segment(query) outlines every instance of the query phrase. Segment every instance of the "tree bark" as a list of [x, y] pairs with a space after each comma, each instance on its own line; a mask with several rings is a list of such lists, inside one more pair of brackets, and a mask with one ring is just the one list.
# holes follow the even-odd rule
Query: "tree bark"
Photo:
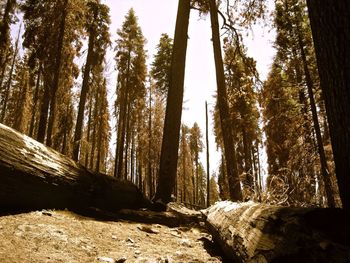
[[113, 211], [123, 208], [137, 208], [147, 206], [149, 203], [143, 196], [136, 186], [128, 182], [123, 182], [109, 176], [100, 174], [94, 174], [82, 166], [76, 163], [69, 158], [18, 132], [0, 123], [0, 210], [11, 209], [73, 208], [78, 209], [93, 207], [104, 210]]
[[37, 76], [37, 77], [33, 99], [33, 103], [31, 117], [29, 132], [29, 136], [32, 137], [34, 136], [34, 125], [37, 109], [37, 105], [39, 98], [40, 81], [42, 69], [42, 66], [40, 62], [38, 69]]
[[131, 46], [130, 48], [129, 46], [127, 67], [126, 78], [121, 87], [121, 95], [119, 111], [119, 115], [117, 143], [116, 147], [115, 166], [114, 176], [120, 178], [122, 178], [122, 172], [123, 158], [125, 138], [125, 133], [127, 117], [127, 107], [129, 98], [128, 91], [129, 79], [131, 63]]
[[329, 126], [338, 183], [340, 195], [344, 209], [350, 209], [350, 127], [350, 45], [349, 47], [350, 39], [350, 4], [348, 0], [339, 0], [335, 1], [327, 0], [322, 1], [312, 0], [307, 0], [309, 15], [315, 47], [321, 86], [325, 100], [326, 110], [329, 122]]
[[56, 94], [59, 86], [61, 67], [62, 61], [64, 40], [66, 24], [66, 20], [68, 12], [67, 7], [68, 9], [68, 0], [65, 0], [63, 7], [62, 15], [59, 32], [58, 41], [57, 53], [56, 53], [54, 74], [53, 79], [53, 83], [51, 88], [50, 101], [50, 113], [48, 122], [46, 143], [48, 147], [52, 145], [52, 138], [53, 128], [55, 123], [56, 113]]
[[167, 99], [166, 114], [165, 118], [162, 144], [160, 161], [159, 180], [154, 200], [160, 203], [166, 203], [170, 202], [176, 179], [177, 163], [178, 157], [179, 139], [181, 120], [184, 86], [185, 66], [188, 34], [188, 29], [190, 10], [190, 0], [179, 0], [179, 1], [174, 40], [171, 66], [170, 81]]
[[209, 144], [209, 140], [208, 123], [208, 105], [206, 100], [205, 104], [206, 116], [206, 161], [207, 179], [207, 197], [206, 204], [208, 208], [210, 205], [210, 165]]
[[297, 34], [300, 51], [303, 64], [305, 80], [310, 101], [312, 116], [316, 137], [316, 139], [320, 161], [321, 167], [322, 178], [323, 178], [326, 195], [328, 207], [336, 207], [332, 186], [331, 179], [328, 167], [324, 149], [320, 126], [317, 112], [313, 89], [314, 84], [313, 83], [307, 63], [307, 60], [304, 48], [303, 40], [301, 36], [299, 29]]
[[226, 201], [218, 203], [206, 210], [207, 214], [206, 223], [210, 232], [217, 243], [231, 262], [347, 262], [350, 258], [350, 242], [348, 237], [350, 233], [350, 227], [348, 223], [350, 219], [350, 215], [347, 211], [339, 209], [305, 208], [296, 208], [276, 206], [251, 202], [243, 203], [235, 203]]
[[[78, 110], [77, 120], [74, 138], [73, 155], [73, 159], [77, 161], [79, 160], [79, 155], [82, 135], [83, 127], [84, 115], [85, 107], [87, 96], [89, 92], [89, 85], [90, 73], [92, 65], [94, 53], [95, 37], [95, 30], [93, 26], [90, 30], [87, 59], [85, 66], [82, 86]], [[94, 18], [97, 19], [97, 10], [95, 10]]]
[[18, 56], [19, 47], [19, 43], [21, 28], [21, 26], [20, 26], [17, 37], [15, 45], [15, 49], [13, 55], [11, 66], [9, 74], [9, 78], [6, 84], [4, 99], [4, 102], [1, 114], [0, 121], [2, 123], [4, 122], [7, 109], [7, 105], [10, 93], [10, 89], [12, 84], [12, 80], [16, 62], [17, 54]]
[[2, 20], [2, 22], [0, 25], [0, 68], [2, 68], [5, 66], [7, 51], [8, 53], [8, 47], [10, 40], [8, 36], [9, 35], [10, 27], [10, 16], [16, 4], [16, 0], [7, 0]]
[[212, 37], [216, 72], [217, 90], [217, 97], [222, 133], [223, 135], [224, 151], [226, 163], [226, 167], [229, 184], [230, 192], [230, 197], [232, 201], [242, 200], [242, 194], [238, 172], [235, 147], [234, 145], [228, 106], [224, 71], [222, 55], [221, 50], [218, 17], [217, 13], [218, 13], [216, 2], [215, 0], [210, 0], [210, 12], [212, 32]]

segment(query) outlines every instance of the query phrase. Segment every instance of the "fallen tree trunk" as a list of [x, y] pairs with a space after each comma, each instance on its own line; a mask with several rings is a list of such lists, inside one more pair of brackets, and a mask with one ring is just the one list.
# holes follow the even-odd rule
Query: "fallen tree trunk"
[[99, 174], [95, 174], [89, 171], [69, 158], [30, 138], [17, 132], [9, 127], [0, 124], [0, 210], [27, 209], [56, 208], [75, 208], [79, 209], [92, 207], [110, 211], [114, 211], [124, 208], [137, 208], [149, 206], [149, 202], [142, 194], [135, 185], [129, 182], [118, 180], [110, 176]]
[[228, 258], [233, 262], [350, 262], [350, 217], [349, 213], [341, 209], [303, 208], [294, 208], [268, 205], [250, 202], [244, 203], [220, 202], [209, 208], [205, 211], [207, 216], [206, 223], [214, 239], [220, 246]]

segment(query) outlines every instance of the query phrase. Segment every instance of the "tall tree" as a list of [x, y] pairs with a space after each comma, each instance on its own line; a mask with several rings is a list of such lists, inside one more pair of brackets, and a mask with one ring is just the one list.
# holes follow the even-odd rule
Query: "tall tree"
[[121, 29], [117, 31], [119, 37], [117, 40], [116, 52], [116, 57], [118, 73], [118, 82], [116, 108], [118, 121], [117, 126], [117, 139], [114, 175], [121, 178], [127, 179], [129, 146], [131, 145], [131, 130], [135, 127], [132, 118], [135, 118], [140, 108], [144, 106], [143, 102], [145, 97], [146, 65], [146, 53], [144, 49], [145, 40], [133, 9], [130, 9], [126, 17]]
[[242, 194], [238, 172], [236, 154], [231, 126], [227, 98], [227, 93], [226, 88], [224, 71], [222, 55], [221, 53], [220, 36], [218, 18], [218, 12], [217, 5], [215, 0], [210, 0], [210, 12], [212, 31], [212, 37], [214, 52], [215, 66], [216, 70], [217, 92], [218, 97], [217, 97], [222, 131], [223, 135], [224, 147], [224, 151], [226, 163], [226, 167], [229, 181], [230, 189], [230, 197], [232, 201], [237, 201], [242, 200]]
[[157, 46], [157, 52], [152, 63], [151, 76], [155, 80], [155, 84], [157, 89], [161, 94], [166, 95], [168, 91], [170, 84], [170, 77], [171, 63], [173, 44], [173, 40], [166, 34], [162, 34], [162, 35]]
[[350, 6], [349, 1], [345, 0], [332, 1], [328, 0], [323, 1], [311, 0], [307, 0], [309, 14], [319, 70], [321, 85], [325, 101], [334, 156], [337, 177], [340, 195], [344, 209], [350, 209], [350, 178], [349, 174], [350, 168], [350, 129], [350, 108], [349, 104], [350, 98], [350, 49], [349, 45], [350, 37]]
[[19, 44], [20, 40], [21, 26], [20, 26], [15, 44], [14, 51], [12, 55], [12, 59], [9, 72], [8, 73], [9, 76], [8, 77], [7, 82], [5, 86], [3, 97], [3, 106], [1, 110], [0, 117], [0, 122], [4, 122], [5, 117], [7, 110], [8, 98], [9, 100], [11, 85], [12, 87], [12, 82], [14, 75], [16, 61], [18, 58], [18, 53], [20, 48]]
[[35, 132], [39, 141], [44, 141], [46, 136], [48, 144], [53, 144], [53, 139], [57, 131], [56, 126], [58, 117], [62, 104], [58, 106], [57, 102], [59, 99], [58, 93], [64, 90], [68, 92], [72, 89], [72, 83], [70, 80], [78, 75], [74, 60], [81, 46], [80, 40], [81, 34], [82, 13], [85, 6], [81, 0], [69, 0], [41, 1], [25, 0], [21, 6], [24, 14], [23, 19], [25, 26], [24, 40], [23, 45], [27, 50], [28, 58], [28, 62], [32, 70], [36, 68], [42, 67], [41, 73], [44, 90], [40, 97], [40, 113], [38, 119], [38, 132]]
[[3, 15], [0, 22], [0, 69], [3, 69], [6, 63], [6, 59], [8, 55], [8, 52], [10, 44], [10, 27], [11, 25], [14, 21], [13, 14], [15, 10], [16, 6], [16, 0], [7, 0], [4, 9]]
[[188, 34], [188, 29], [190, 10], [190, 1], [186, 0], [179, 0], [174, 39], [169, 87], [167, 99], [166, 113], [164, 125], [164, 129], [160, 161], [159, 176], [159, 182], [154, 199], [164, 210], [164, 204], [170, 202], [172, 193], [175, 185], [179, 143], [179, 137], [181, 121], [182, 108], [184, 84], [185, 66]]
[[75, 160], [79, 160], [80, 143], [82, 135], [84, 114], [86, 100], [89, 90], [90, 69], [97, 65], [102, 64], [105, 56], [107, 46], [110, 44], [109, 27], [110, 20], [109, 15], [109, 9], [107, 6], [95, 1], [89, 1], [87, 4], [87, 14], [85, 27], [89, 36], [87, 57], [84, 69], [83, 80], [80, 97], [78, 111], [77, 119], [74, 137], [73, 158]]
[[[277, 4], [276, 10], [280, 10], [275, 14], [281, 18], [276, 18], [276, 22], [283, 25], [283, 20], [287, 23], [286, 30], [291, 36], [289, 43], [299, 54], [302, 67], [305, 81], [306, 89], [309, 98], [311, 111], [312, 120], [314, 128], [320, 162], [322, 178], [326, 194], [328, 206], [330, 207], [334, 207], [335, 203], [331, 180], [330, 174], [324, 149], [322, 136], [318, 116], [314, 88], [315, 90], [314, 83], [315, 82], [311, 73], [310, 65], [313, 61], [307, 58], [312, 54], [311, 58], [315, 57], [312, 51], [310, 52], [309, 49], [312, 49], [311, 42], [311, 36], [308, 28], [303, 27], [303, 25], [309, 26], [302, 11], [305, 6], [305, 2], [300, 0], [293, 3], [287, 1]], [[300, 69], [294, 70], [300, 75]], [[297, 76], [300, 82], [301, 76]], [[303, 90], [299, 91], [302, 95]], [[277, 14], [282, 11], [283, 13]], [[297, 68], [300, 65], [296, 65]]]
[[199, 159], [199, 155], [203, 150], [202, 134], [200, 129], [197, 123], [195, 122], [190, 130], [190, 134], [189, 138], [190, 144], [190, 149], [195, 168], [194, 181], [194, 204], [197, 204], [199, 199], [199, 193], [201, 182], [202, 181], [200, 177], [199, 171], [200, 167]]

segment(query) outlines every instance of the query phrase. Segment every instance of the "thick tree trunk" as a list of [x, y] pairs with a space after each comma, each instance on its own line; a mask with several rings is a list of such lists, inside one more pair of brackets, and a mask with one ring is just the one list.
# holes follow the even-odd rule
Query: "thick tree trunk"
[[115, 211], [122, 208], [137, 208], [147, 206], [148, 202], [143, 196], [136, 186], [128, 182], [120, 181], [110, 176], [99, 174], [94, 174], [65, 156], [24, 135], [23, 135], [8, 127], [0, 124], [0, 210], [9, 209], [29, 209], [52, 208], [85, 208], [94, 207], [100, 209], [111, 211]]
[[242, 203], [234, 203], [225, 201], [218, 203], [208, 209], [206, 223], [214, 239], [220, 246], [231, 262], [348, 262], [350, 259], [350, 243], [349, 239], [350, 231], [350, 227], [348, 223], [350, 219], [350, 215], [347, 211], [339, 209], [304, 208], [295, 208], [274, 206], [252, 202]]
[[320, 78], [321, 86], [325, 100], [326, 109], [328, 118], [333, 151], [340, 196], [344, 209], [350, 209], [350, 110], [350, 29], [350, 2], [347, 0], [339, 0], [335, 1], [327, 0], [320, 1], [316, 0], [309, 0], [307, 1], [311, 26], [315, 47]]
[[229, 184], [230, 192], [230, 197], [232, 201], [242, 200], [242, 194], [238, 172], [235, 146], [234, 146], [232, 130], [229, 113], [229, 109], [227, 99], [227, 95], [223, 63], [220, 41], [220, 36], [216, 0], [210, 0], [210, 12], [212, 32], [212, 37], [216, 72], [217, 90], [217, 97], [222, 133], [223, 135], [224, 151], [226, 163], [226, 167]]
[[161, 203], [166, 203], [170, 202], [176, 179], [180, 130], [183, 98], [184, 85], [185, 67], [188, 34], [188, 29], [190, 10], [190, 0], [179, 0], [179, 1], [173, 48], [172, 60], [171, 65], [170, 84], [168, 92], [166, 111], [160, 161], [159, 180], [155, 196], [155, 200]]
[[56, 95], [59, 85], [61, 68], [63, 52], [64, 40], [66, 24], [66, 20], [68, 12], [67, 7], [68, 9], [68, 0], [65, 0], [63, 7], [62, 15], [59, 32], [58, 41], [57, 51], [55, 60], [55, 64], [53, 80], [50, 97], [51, 98], [50, 105], [50, 113], [48, 122], [46, 143], [48, 147], [52, 145], [52, 135], [55, 122], [56, 114]]

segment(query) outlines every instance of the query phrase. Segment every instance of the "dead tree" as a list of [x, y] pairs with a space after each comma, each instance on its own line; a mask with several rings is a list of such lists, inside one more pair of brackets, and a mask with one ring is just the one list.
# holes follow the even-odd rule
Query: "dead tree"
[[109, 211], [114, 211], [124, 208], [134, 208], [147, 207], [149, 203], [135, 185], [129, 182], [118, 180], [110, 176], [99, 174], [95, 174], [75, 162], [69, 158], [38, 142], [4, 125], [0, 124], [0, 210], [11, 209], [69, 208], [83, 209], [91, 207]]

